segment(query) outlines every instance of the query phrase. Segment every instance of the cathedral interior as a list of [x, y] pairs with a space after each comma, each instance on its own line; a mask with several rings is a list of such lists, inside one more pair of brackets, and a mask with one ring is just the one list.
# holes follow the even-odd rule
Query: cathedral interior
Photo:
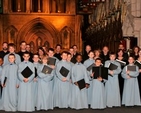
[[3, 42], [13, 43], [17, 45], [17, 51], [19, 51], [19, 45], [21, 41], [25, 41], [31, 45], [31, 51], [36, 53], [37, 48], [41, 46], [50, 47], [54, 48], [57, 44], [61, 44], [64, 50], [69, 49], [73, 45], [77, 45], [79, 50], [79, 51], [83, 51], [86, 44], [91, 45], [93, 49], [101, 48], [106, 44], [112, 51], [116, 51], [119, 43], [123, 43], [127, 49], [132, 49], [136, 45], [141, 46], [141, 40], [140, 42], [141, 34], [141, 0], [0, 0], [0, 44], [2, 45]]

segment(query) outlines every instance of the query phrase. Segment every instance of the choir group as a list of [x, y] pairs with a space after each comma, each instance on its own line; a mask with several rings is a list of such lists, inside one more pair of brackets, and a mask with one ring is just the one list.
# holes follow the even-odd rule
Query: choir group
[[15, 51], [15, 46], [13, 43], [7, 44], [5, 41], [3, 44], [3, 49], [0, 53], [0, 79], [1, 83], [0, 98], [0, 110], [9, 111], [18, 111], [31, 112], [37, 110], [51, 110], [55, 108], [61, 108], [84, 109], [90, 108], [93, 109], [102, 109], [115, 107], [119, 107], [123, 105], [127, 107], [134, 106], [141, 106], [140, 94], [141, 88], [141, 80], [140, 76], [141, 68], [141, 50], [137, 47], [133, 48], [133, 53], [129, 55], [126, 53], [122, 44], [119, 45], [119, 49], [117, 53], [110, 52], [107, 46], [103, 47], [102, 51], [98, 50], [92, 51], [90, 46], [88, 44], [85, 49], [85, 53], [82, 55], [77, 52], [77, 46], [75, 45], [68, 50], [70, 51], [65, 51], [61, 52], [61, 45], [58, 44], [55, 49], [51, 48], [47, 49], [44, 47], [40, 47], [37, 52], [38, 53], [33, 54], [30, 50], [30, 45], [26, 44], [24, 40], [20, 44], [20, 50], [17, 54]]

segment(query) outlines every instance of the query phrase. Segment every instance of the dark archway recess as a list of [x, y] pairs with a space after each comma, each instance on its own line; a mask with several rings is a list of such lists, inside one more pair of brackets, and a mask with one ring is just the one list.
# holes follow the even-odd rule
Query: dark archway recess
[[59, 33], [53, 25], [45, 20], [41, 18], [37, 18], [32, 20], [31, 21], [24, 25], [23, 26], [20, 30], [18, 34], [17, 40], [16, 43], [18, 46], [19, 48], [19, 45], [18, 45], [20, 41], [24, 41], [23, 40], [30, 44], [31, 42], [35, 44], [32, 45], [36, 46], [33, 48], [35, 48], [34, 52], [36, 52], [37, 48], [38, 48], [37, 41], [40, 36], [41, 40], [41, 46], [44, 46], [44, 43], [47, 42], [49, 43], [50, 47], [55, 47], [56, 44], [60, 42], [60, 38], [58, 37], [60, 37]]

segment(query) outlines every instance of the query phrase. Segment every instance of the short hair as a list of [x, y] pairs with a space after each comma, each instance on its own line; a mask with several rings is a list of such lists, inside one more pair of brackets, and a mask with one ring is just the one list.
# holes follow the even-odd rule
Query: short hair
[[72, 47], [76, 46], [77, 48], [77, 45], [73, 45]]
[[39, 54], [38, 53], [34, 53], [33, 56], [34, 58], [35, 55], [39, 56]]
[[79, 56], [83, 57], [82, 56], [82, 54], [77, 54], [76, 58]]
[[68, 55], [71, 55], [70, 51], [69, 53], [68, 51]]
[[21, 41], [20, 44], [21, 45], [23, 43], [27, 43], [25, 41]]
[[100, 58], [96, 58], [95, 61], [100, 60], [102, 63], [102, 59]]
[[26, 53], [27, 54], [30, 56], [30, 53], [26, 51], [26, 52], [23, 53], [23, 57]]
[[94, 52], [95, 51], [91, 50], [87, 53], [90, 54], [91, 52], [94, 53]]
[[16, 47], [14, 43], [10, 43], [9, 42], [8, 47], [12, 47], [15, 48]]
[[63, 53], [68, 55], [68, 52], [67, 51], [63, 51], [61, 54], [62, 56]]
[[9, 45], [8, 44], [7, 42], [3, 42], [2, 45], [5, 44]]
[[110, 55], [115, 55], [116, 56], [115, 52], [110, 52]]
[[31, 47], [31, 45], [29, 44], [25, 44], [28, 45]]
[[7, 56], [9, 57], [10, 56], [14, 56], [15, 58], [15, 54], [11, 53]]
[[47, 55], [43, 55], [43, 58], [42, 56], [41, 60], [45, 59], [48, 60], [48, 59]]
[[62, 50], [62, 46], [59, 44], [57, 44], [56, 47], [57, 49], [57, 45], [58, 47], [59, 45]]
[[53, 48], [49, 48], [48, 51], [49, 52], [50, 51], [54, 52], [54, 49]]
[[70, 47], [69, 50], [74, 48], [72, 47]]
[[135, 59], [134, 55], [130, 55], [128, 58], [128, 60], [131, 56], [135, 61]]

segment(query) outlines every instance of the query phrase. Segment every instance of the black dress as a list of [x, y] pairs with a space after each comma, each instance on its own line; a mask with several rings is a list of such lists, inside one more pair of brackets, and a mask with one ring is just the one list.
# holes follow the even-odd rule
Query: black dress
[[[121, 72], [118, 76], [119, 82], [120, 95], [122, 101], [123, 90], [124, 84], [124, 80], [122, 76], [121, 77]], [[124, 57], [121, 61], [125, 62], [127, 64], [123, 65], [125, 64], [121, 64], [121, 69], [123, 69], [128, 63], [128, 62]], [[117, 59], [119, 60], [118, 57]]]

